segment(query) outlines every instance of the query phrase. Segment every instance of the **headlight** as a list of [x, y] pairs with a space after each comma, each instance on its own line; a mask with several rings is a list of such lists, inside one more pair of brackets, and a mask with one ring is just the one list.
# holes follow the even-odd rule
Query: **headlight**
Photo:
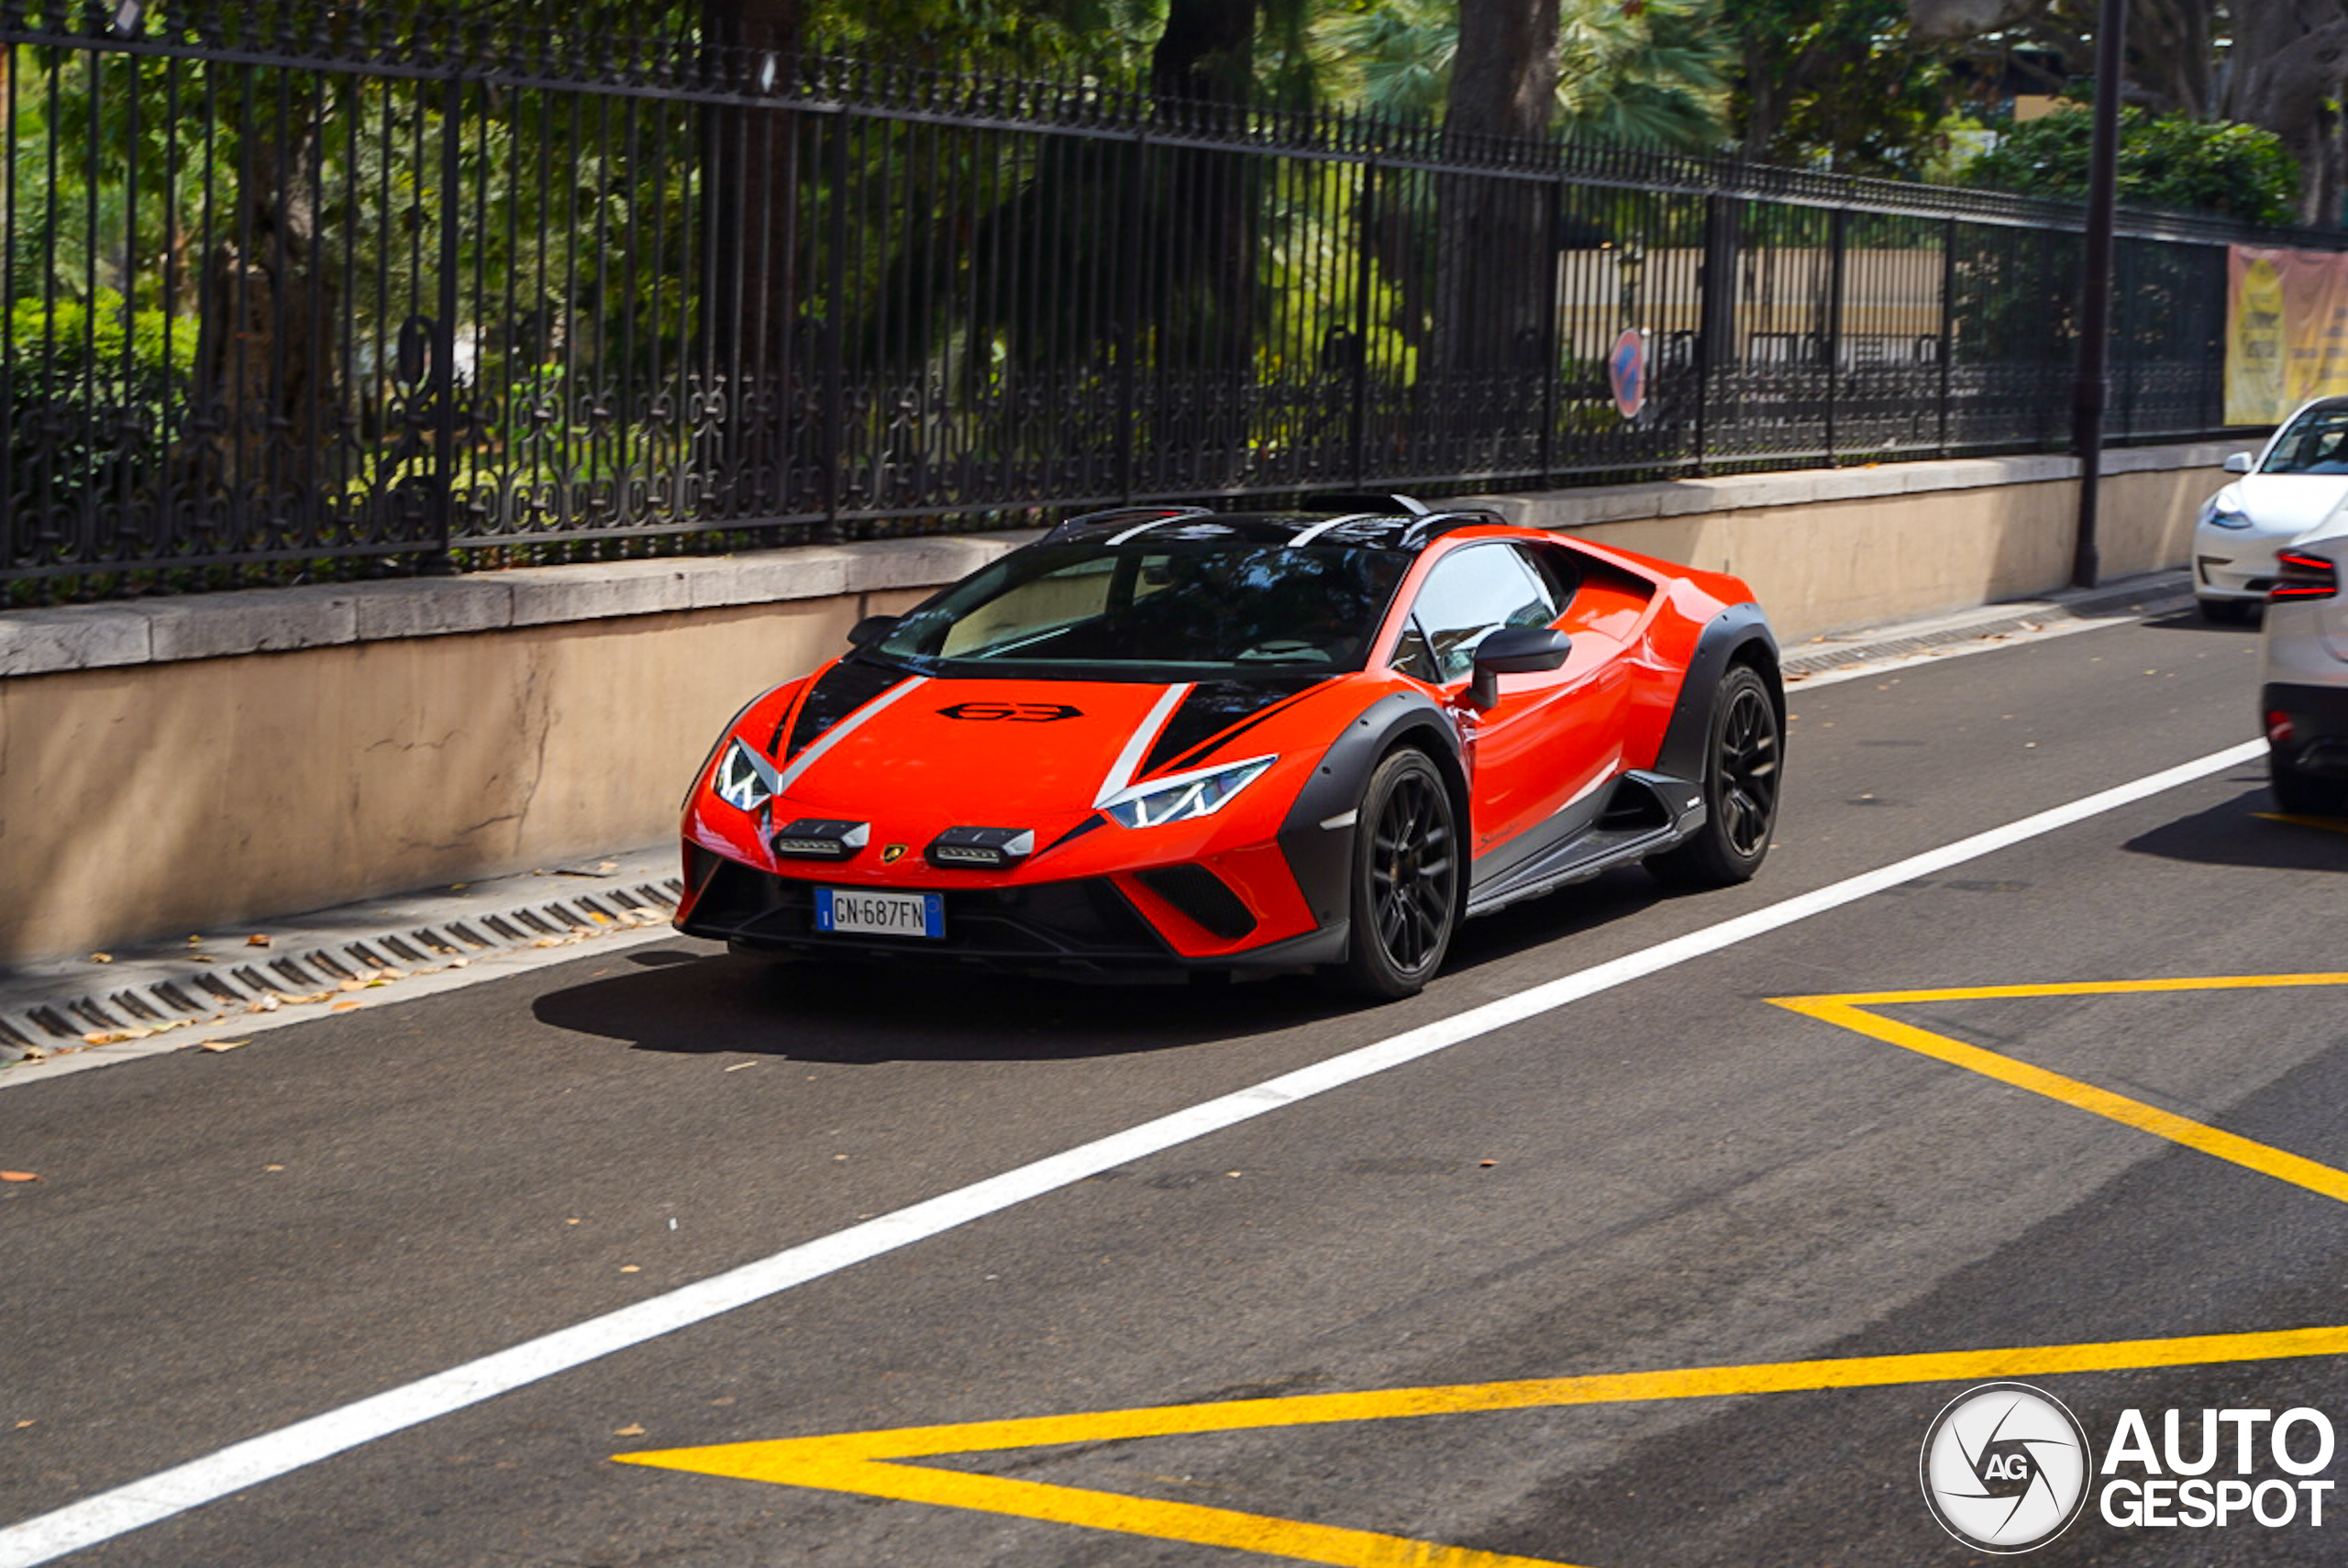
[[753, 812], [773, 797], [779, 786], [779, 774], [770, 762], [737, 737], [731, 739], [722, 752], [713, 779], [713, 788], [721, 800], [745, 812]]
[[1127, 787], [1102, 803], [1100, 810], [1127, 829], [1153, 826], [1192, 820], [1214, 813], [1278, 760], [1275, 755]]
[[2217, 527], [2230, 529], [2247, 529], [2253, 525], [2252, 519], [2237, 502], [2221, 497], [2213, 499], [2205, 508], [2202, 520], [2207, 524]]

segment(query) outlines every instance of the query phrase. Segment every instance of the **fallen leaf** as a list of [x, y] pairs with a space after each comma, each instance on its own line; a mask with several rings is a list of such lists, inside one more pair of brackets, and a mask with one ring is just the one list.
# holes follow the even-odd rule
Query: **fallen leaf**
[[612, 1435], [621, 1437], [638, 1437], [646, 1434], [647, 1429], [638, 1423], [632, 1423], [615, 1430]]
[[14, 1430], [20, 1430], [28, 1429], [38, 1424], [36, 1419], [28, 1419], [16, 1422]]
[[95, 952], [90, 955], [90, 961], [98, 964], [110, 964], [114, 961], [112, 954], [102, 952]]
[[39, 1174], [30, 1172], [0, 1170], [0, 1182], [14, 1183], [38, 1182], [43, 1179]]
[[205, 940], [201, 934], [191, 933], [186, 939], [187, 945], [199, 945]]
[[447, 967], [451, 968], [462, 968], [468, 966], [470, 962], [468, 957], [460, 956], [450, 960]]
[[632, 1264], [621, 1265], [620, 1272], [632, 1274], [640, 1271], [640, 1265]]
[[268, 1012], [279, 1010], [282, 1004], [278, 995], [273, 992], [267, 992], [254, 1001], [247, 1005], [248, 1012]]
[[379, 983], [408, 978], [408, 972], [394, 966], [387, 966], [378, 972], [374, 978]]
[[214, 956], [208, 954], [195, 954], [190, 955], [192, 962], [209, 964], [216, 962]]
[[214, 1040], [201, 1043], [198, 1048], [205, 1052], [221, 1053], [238, 1048], [250, 1043], [247, 1040]]
[[281, 1164], [270, 1164], [263, 1167], [266, 1172], [282, 1172], [286, 1168]]
[[108, 1043], [112, 1036], [103, 1032], [87, 1032], [81, 1036], [85, 1043], [92, 1044], [101, 1044]]
[[331, 1010], [338, 1011], [349, 1010], [359, 1009], [364, 1005], [361, 1000], [355, 999], [350, 999], [335, 1002]]
[[607, 925], [612, 923], [611, 917], [599, 912], [589, 911], [589, 918], [596, 923]]
[[271, 946], [271, 939], [267, 934], [257, 933], [247, 936], [246, 944], [249, 946], [265, 948]]
[[1493, 1168], [1497, 1164], [1496, 1160], [1485, 1159], [1479, 1162], [1479, 1167], [1484, 1168]]
[[606, 874], [612, 873], [617, 869], [617, 861], [606, 859], [598, 862], [596, 867], [599, 872]]
[[355, 977], [339, 981], [338, 989], [345, 992], [356, 991], [365, 988], [368, 981]]
[[754, 1061], [746, 1061], [728, 1066], [721, 1070], [728, 1073], [754, 1066], [758, 1064]]

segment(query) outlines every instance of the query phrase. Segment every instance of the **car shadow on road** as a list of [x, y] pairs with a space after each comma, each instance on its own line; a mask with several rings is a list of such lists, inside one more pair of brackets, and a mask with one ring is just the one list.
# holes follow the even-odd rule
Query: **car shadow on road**
[[2348, 818], [2294, 817], [2281, 813], [2268, 792], [2262, 787], [2252, 789], [2208, 809], [2173, 821], [2127, 841], [2125, 847], [2132, 852], [2197, 864], [2286, 870], [2348, 872]]
[[1310, 1023], [1346, 1010], [1343, 999], [1304, 977], [1281, 977], [1241, 984], [1080, 984], [917, 966], [767, 962], [667, 946], [627, 954], [628, 972], [548, 992], [533, 1005], [539, 1021], [568, 1031], [625, 1041], [644, 1050], [697, 1055], [773, 1055], [797, 1061], [863, 1066], [913, 1060], [1041, 1061], [1135, 1054], [1250, 1036]]
[[1087, 983], [912, 965], [777, 963], [734, 957], [701, 942], [626, 953], [625, 970], [544, 994], [532, 1006], [537, 1020], [550, 1026], [668, 1053], [776, 1055], [801, 1061], [861, 1066], [912, 1060], [1037, 1061], [1135, 1054], [1253, 1037], [1333, 1021], [1348, 1021], [1365, 1040], [1400, 1032], [1447, 1013], [1445, 984], [1625, 917], [1672, 896], [1645, 874], [1634, 870], [1607, 875], [1466, 923], [1456, 935], [1444, 973], [1423, 997], [1380, 1008], [1359, 1000], [1309, 974], [1289, 974], [1236, 982], [1138, 981]]

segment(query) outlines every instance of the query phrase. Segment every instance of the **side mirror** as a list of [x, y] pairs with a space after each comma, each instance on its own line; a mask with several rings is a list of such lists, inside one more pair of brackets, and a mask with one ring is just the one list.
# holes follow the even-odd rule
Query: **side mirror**
[[1530, 673], [1557, 669], [1566, 662], [1571, 647], [1567, 635], [1553, 627], [1501, 627], [1485, 637], [1475, 650], [1469, 703], [1480, 712], [1498, 705], [1498, 679], [1501, 674]]
[[2247, 474], [2253, 471], [2253, 453], [2238, 452], [2229, 455], [2223, 461], [2223, 471], [2232, 474]]
[[853, 626], [847, 635], [847, 640], [851, 646], [861, 647], [880, 640], [885, 637], [898, 626], [902, 617], [895, 615], [876, 615], [862, 619]]

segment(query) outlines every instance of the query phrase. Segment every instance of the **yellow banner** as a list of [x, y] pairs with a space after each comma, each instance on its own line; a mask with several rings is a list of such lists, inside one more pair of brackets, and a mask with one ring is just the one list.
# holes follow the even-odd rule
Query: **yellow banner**
[[2234, 246], [2230, 248], [2225, 397], [2225, 420], [2228, 425], [2275, 425], [2308, 398], [2348, 392], [2348, 254]]

